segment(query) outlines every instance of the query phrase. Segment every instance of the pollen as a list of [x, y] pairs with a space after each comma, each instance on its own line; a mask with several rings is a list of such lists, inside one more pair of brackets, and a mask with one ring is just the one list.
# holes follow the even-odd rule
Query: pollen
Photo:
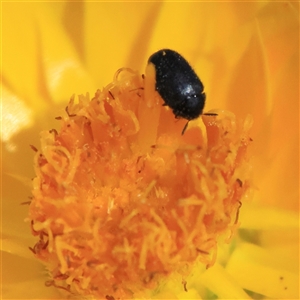
[[220, 236], [229, 240], [239, 225], [239, 211], [251, 185], [249, 154], [251, 117], [239, 121], [231, 112], [219, 111], [215, 114], [202, 115], [198, 120], [192, 121], [182, 136], [182, 130], [187, 120], [176, 118], [157, 93], [150, 93], [145, 90], [144, 76], [129, 69], [121, 69], [116, 74], [112, 82], [93, 96], [81, 95], [77, 98], [71, 97], [64, 116], [57, 117], [61, 128], [41, 132], [41, 144], [36, 150], [34, 164], [36, 176], [33, 181], [32, 199], [29, 211], [32, 232], [36, 237], [36, 243], [31, 249], [35, 256], [46, 265], [50, 278], [46, 283], [72, 294], [107, 299], [125, 299], [132, 298], [146, 290], [154, 289], [172, 273], [186, 274], [189, 267], [198, 261], [208, 267], [215, 263]]

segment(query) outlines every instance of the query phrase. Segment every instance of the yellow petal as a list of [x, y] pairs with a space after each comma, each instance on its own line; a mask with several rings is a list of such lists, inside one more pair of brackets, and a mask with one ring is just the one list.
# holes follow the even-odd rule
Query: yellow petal
[[41, 264], [31, 259], [20, 257], [6, 253], [1, 252], [1, 264], [2, 271], [5, 276], [3, 276], [1, 281], [2, 287], [2, 299], [61, 299], [61, 296], [58, 290], [53, 288], [49, 288], [45, 286], [45, 282], [46, 274], [44, 269]]
[[11, 92], [4, 86], [2, 86], [2, 118], [1, 135], [3, 143], [7, 143], [8, 151], [12, 151], [16, 150], [14, 144], [10, 142], [13, 136], [17, 134], [21, 131], [33, 125], [33, 114], [31, 108], [21, 99], [16, 95]]
[[298, 272], [296, 273], [291, 272], [279, 267], [276, 267], [276, 260], [280, 261], [283, 259], [279, 255], [273, 256], [274, 264], [269, 264], [266, 260], [270, 253], [252, 245], [248, 245], [244, 244], [243, 247], [238, 247], [231, 256], [226, 269], [243, 288], [272, 298], [289, 299], [299, 299], [299, 283]]
[[199, 280], [200, 284], [203, 284], [217, 295], [221, 299], [251, 299], [244, 291], [236, 280], [230, 276], [228, 274], [224, 268], [220, 265], [216, 264], [216, 265], [210, 268], [201, 275]]

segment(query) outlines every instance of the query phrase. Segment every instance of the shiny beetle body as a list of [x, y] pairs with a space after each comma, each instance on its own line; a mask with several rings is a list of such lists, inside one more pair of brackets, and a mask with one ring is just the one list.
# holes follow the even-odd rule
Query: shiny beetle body
[[167, 49], [163, 49], [151, 55], [148, 61], [148, 64], [153, 63], [155, 70], [155, 88], [164, 101], [166, 105], [171, 108], [176, 118], [184, 118], [190, 121], [200, 116], [203, 110], [206, 96], [204, 92], [204, 86], [197, 75], [187, 61], [178, 53], [172, 50]]

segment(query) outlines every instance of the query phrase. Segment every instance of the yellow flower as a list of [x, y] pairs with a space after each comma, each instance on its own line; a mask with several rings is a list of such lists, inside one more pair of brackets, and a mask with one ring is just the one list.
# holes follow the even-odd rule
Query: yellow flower
[[3, 3], [3, 83], [2, 87], [3, 197], [2, 255], [3, 275], [3, 298], [26, 299], [60, 298], [57, 289], [44, 287], [44, 283], [47, 279], [43, 267], [36, 262], [27, 247], [36, 243], [23, 222], [28, 210], [26, 206], [19, 206], [30, 194], [30, 178], [35, 177], [32, 168], [33, 155], [28, 145], [39, 145], [38, 137], [40, 131], [58, 127], [54, 117], [61, 115], [71, 94], [93, 93], [110, 82], [115, 71], [122, 66], [143, 71], [147, 58], [152, 52], [165, 47], [175, 49], [189, 59], [204, 83], [207, 96], [206, 110], [214, 108], [230, 110], [243, 119], [249, 113], [253, 115], [254, 123], [251, 135], [254, 141], [253, 164], [257, 191], [252, 202], [244, 201], [240, 213], [241, 230], [229, 249], [224, 246], [219, 251], [217, 264], [203, 273], [202, 266], [195, 266], [182, 285], [180, 275], [175, 274], [154, 293], [153, 297], [164, 299], [199, 299], [217, 296], [221, 298], [238, 298], [255, 297], [259, 294], [270, 298], [298, 298], [298, 225], [297, 221], [298, 207], [298, 121], [298, 5], [293, 3], [149, 3], [24, 3]]

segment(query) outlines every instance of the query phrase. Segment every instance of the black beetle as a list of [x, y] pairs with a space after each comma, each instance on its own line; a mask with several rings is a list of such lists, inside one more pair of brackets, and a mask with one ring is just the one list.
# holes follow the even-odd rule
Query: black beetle
[[[149, 57], [148, 64], [153, 63], [155, 70], [155, 88], [164, 101], [166, 105], [171, 108], [176, 118], [184, 118], [190, 121], [200, 116], [203, 110], [206, 96], [204, 92], [204, 86], [197, 75], [187, 61], [178, 53], [169, 49], [163, 49], [156, 52]], [[188, 124], [188, 122], [181, 133], [183, 134]]]

